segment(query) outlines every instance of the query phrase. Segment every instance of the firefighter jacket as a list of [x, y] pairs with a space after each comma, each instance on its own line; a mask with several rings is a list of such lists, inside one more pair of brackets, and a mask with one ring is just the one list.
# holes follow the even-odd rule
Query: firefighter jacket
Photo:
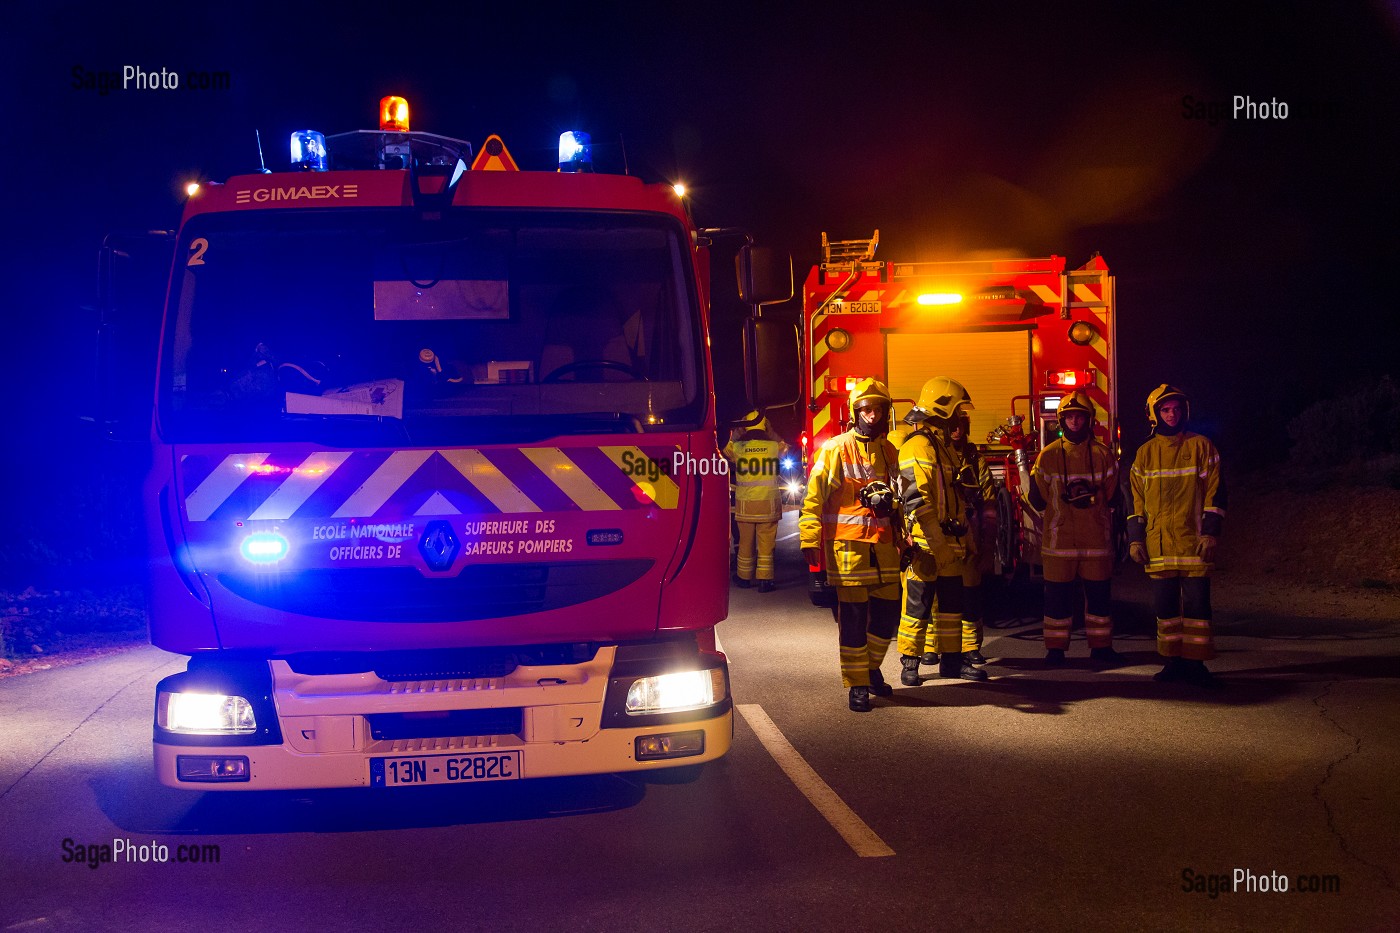
[[970, 527], [966, 542], [966, 564], [973, 577], [964, 577], [964, 585], [978, 585], [978, 574], [992, 571], [991, 560], [995, 546], [987, 538], [995, 532], [996, 522], [994, 513], [989, 517], [984, 510], [995, 507], [996, 481], [988, 464], [980, 456], [975, 444], [965, 440], [960, 444], [954, 442], [949, 445], [954, 457], [955, 470], [961, 470], [965, 465], [976, 479], [977, 491], [971, 494], [966, 488], [960, 488], [960, 493], [967, 505], [966, 511]]
[[[1118, 471], [1114, 457], [1107, 447], [1091, 436], [1081, 443], [1074, 443], [1063, 437], [1052, 442], [1041, 451], [1032, 470], [1032, 486], [1028, 496], [1033, 506], [1044, 511], [1044, 529], [1041, 551], [1043, 555], [1066, 559], [1113, 558], [1111, 512], [1114, 494], [1118, 486]], [[1093, 496], [1087, 507], [1077, 507], [1067, 499], [1076, 492]]]
[[777, 522], [782, 516], [782, 492], [781, 459], [789, 450], [787, 445], [760, 431], [746, 431], [742, 437], [729, 443], [722, 452], [729, 462], [734, 485], [734, 518], [741, 522]]
[[951, 441], [940, 432], [926, 426], [909, 432], [903, 437], [899, 452], [899, 497], [903, 508], [904, 524], [911, 542], [916, 548], [934, 555], [940, 563], [965, 558], [970, 538], [966, 503], [954, 481], [963, 459], [954, 452]]
[[1196, 552], [1201, 535], [1218, 536], [1224, 518], [1226, 502], [1225, 487], [1220, 473], [1218, 452], [1210, 440], [1186, 429], [1172, 436], [1154, 435], [1140, 447], [1130, 472], [1132, 508], [1128, 521], [1129, 541], [1144, 544], [1148, 555], [1147, 573], [1159, 573], [1173, 571], [1202, 573], [1210, 568]]
[[860, 489], [876, 480], [893, 486], [894, 448], [884, 437], [864, 439], [852, 429], [830, 440], [820, 449], [810, 471], [807, 493], [799, 520], [800, 548], [820, 548], [825, 543], [827, 579], [834, 585], [878, 586], [899, 580], [899, 555], [895, 543], [895, 529], [890, 518], [880, 518], [860, 502]]

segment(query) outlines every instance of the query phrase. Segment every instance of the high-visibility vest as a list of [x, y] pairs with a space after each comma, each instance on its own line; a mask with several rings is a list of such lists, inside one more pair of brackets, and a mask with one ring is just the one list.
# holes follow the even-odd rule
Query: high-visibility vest
[[776, 521], [781, 518], [782, 507], [781, 460], [786, 444], [764, 436], [733, 441], [725, 447], [724, 455], [729, 459], [735, 494], [735, 518], [740, 521], [761, 522]]

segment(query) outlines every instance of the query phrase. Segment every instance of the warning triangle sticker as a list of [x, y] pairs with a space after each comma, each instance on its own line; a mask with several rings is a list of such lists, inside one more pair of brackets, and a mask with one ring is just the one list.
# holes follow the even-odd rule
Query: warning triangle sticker
[[475, 171], [519, 171], [518, 166], [506, 148], [502, 140], [498, 135], [493, 134], [488, 137], [473, 161], [471, 169]]

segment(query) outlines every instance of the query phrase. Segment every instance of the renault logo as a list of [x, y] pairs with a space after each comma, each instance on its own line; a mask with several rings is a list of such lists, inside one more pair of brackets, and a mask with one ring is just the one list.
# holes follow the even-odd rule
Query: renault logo
[[460, 549], [460, 544], [449, 522], [445, 520], [429, 521], [419, 542], [419, 549], [430, 569], [440, 571], [450, 569]]

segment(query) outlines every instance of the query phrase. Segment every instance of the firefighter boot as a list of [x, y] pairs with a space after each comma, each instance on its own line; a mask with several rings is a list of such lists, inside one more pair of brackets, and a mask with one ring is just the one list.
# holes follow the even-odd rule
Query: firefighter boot
[[849, 697], [848, 701], [850, 710], [857, 712], [868, 712], [872, 710], [870, 699], [870, 688], [865, 686], [854, 686], [849, 689]]
[[964, 653], [965, 659], [972, 664], [977, 665], [983, 665], [987, 663], [987, 659], [978, 648]]
[[926, 652], [921, 659], [921, 664], [929, 666], [936, 666], [939, 662], [939, 655], [934, 652]]
[[1125, 656], [1115, 650], [1110, 646], [1092, 648], [1090, 652], [1091, 660], [1100, 664], [1107, 665], [1116, 665], [1124, 663], [1126, 660]]
[[920, 659], [914, 656], [901, 655], [901, 672], [900, 676], [901, 684], [905, 686], [916, 687], [920, 685], [919, 667]]
[[736, 576], [733, 577], [733, 581], [737, 587], [747, 589], [751, 587], [752, 581]]
[[1165, 661], [1163, 668], [1153, 676], [1154, 681], [1161, 682], [1172, 682], [1184, 679], [1184, 669], [1181, 658], [1176, 657], [1168, 657]]
[[775, 584], [773, 580], [761, 580], [759, 583], [758, 589], [760, 593], [768, 593], [773, 592], [775, 588]]
[[1050, 667], [1056, 667], [1063, 666], [1066, 660], [1065, 649], [1053, 648], [1047, 650], [1044, 662], [1045, 666]]
[[872, 668], [869, 673], [870, 675], [870, 686], [869, 688], [871, 695], [879, 697], [889, 697], [893, 695], [893, 688], [885, 682], [881, 670], [877, 668]]
[[939, 673], [942, 678], [959, 678], [974, 681], [988, 681], [988, 674], [967, 661], [963, 653], [944, 652], [940, 656]]
[[1206, 688], [1214, 688], [1217, 683], [1211, 672], [1207, 669], [1203, 661], [1183, 659], [1179, 662], [1181, 668], [1180, 679], [1185, 682], [1194, 686]]

